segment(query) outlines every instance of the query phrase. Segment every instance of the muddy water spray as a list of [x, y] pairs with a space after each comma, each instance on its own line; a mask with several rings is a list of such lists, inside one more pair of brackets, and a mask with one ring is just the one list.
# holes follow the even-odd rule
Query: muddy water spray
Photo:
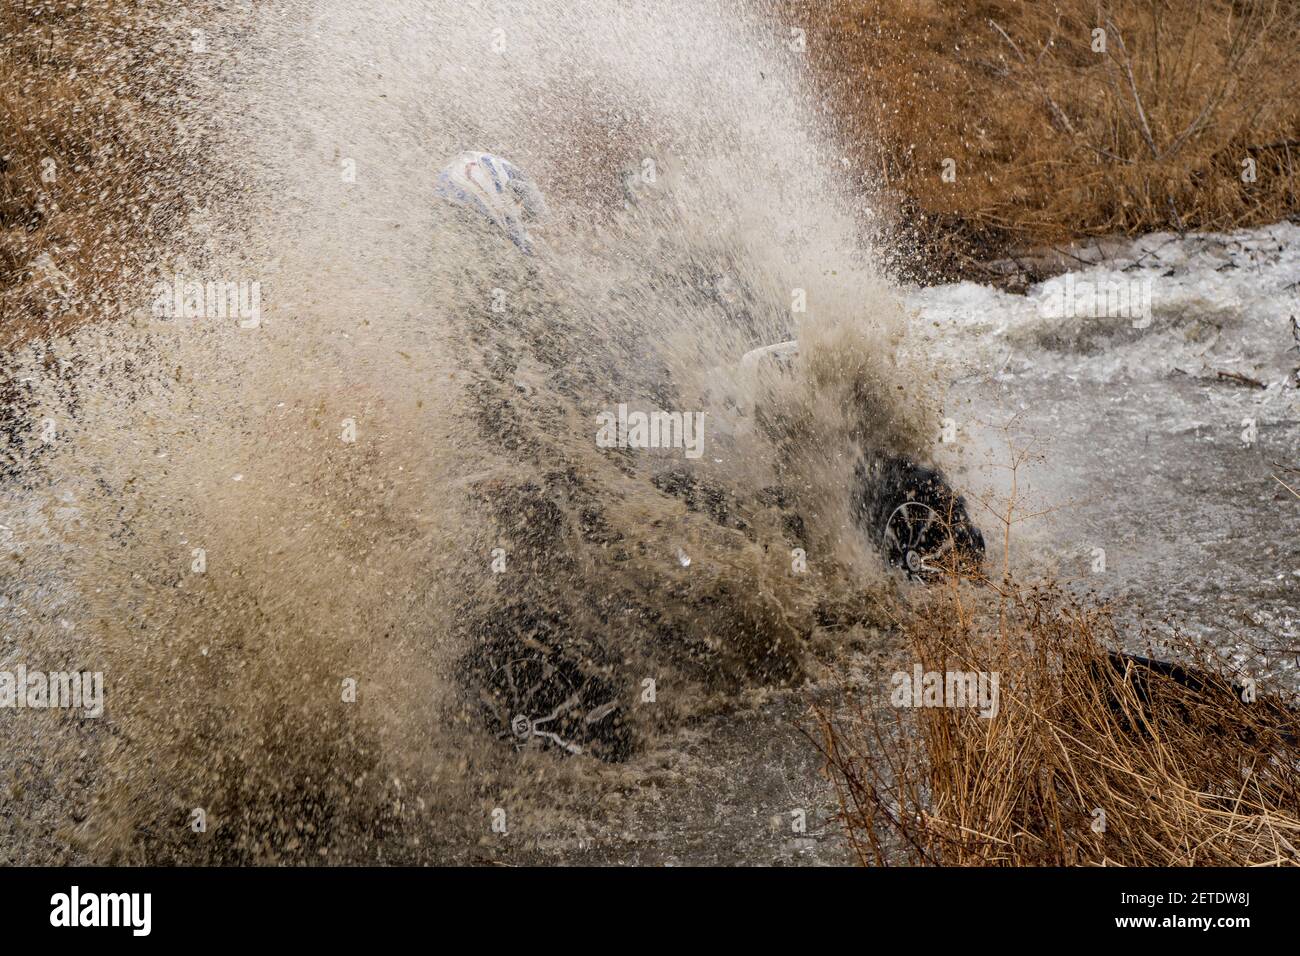
[[[633, 736], [645, 741], [707, 696], [745, 685], [799, 680], [810, 634], [829, 615], [858, 615], [882, 571], [850, 519], [847, 488], [863, 451], [920, 447], [932, 423], [897, 352], [903, 314], [854, 238], [857, 221], [833, 151], [802, 95], [799, 56], [775, 22], [722, 4], [446, 3], [286, 3], [237, 23], [204, 21], [220, 64], [203, 64], [205, 96], [195, 106], [223, 184], [153, 277], [258, 284], [258, 316], [218, 313], [201, 296], [169, 315], [157, 286], [122, 290], [131, 317], [36, 347], [27, 358], [34, 418], [57, 423], [11, 490], [8, 632], [22, 635], [10, 653], [105, 671], [106, 717], [97, 728], [51, 724], [28, 749], [47, 772], [94, 798], [71, 809], [46, 796], [70, 843], [92, 858], [267, 859], [428, 859], [474, 841], [485, 806], [583, 768], [486, 744], [461, 662], [501, 637], [554, 640], [624, 694]], [[531, 173], [553, 208], [533, 257], [433, 200], [433, 177], [444, 158], [467, 147], [498, 151]], [[620, 406], [705, 414], [703, 455], [599, 446], [598, 415]], [[793, 377], [736, 367], [746, 350], [797, 336], [803, 344]], [[658, 708], [635, 708], [646, 675], [673, 689]]]

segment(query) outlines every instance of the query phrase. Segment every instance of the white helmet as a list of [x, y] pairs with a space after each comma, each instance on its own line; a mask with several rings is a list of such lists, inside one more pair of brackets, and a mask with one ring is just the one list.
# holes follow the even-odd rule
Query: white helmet
[[539, 191], [516, 166], [502, 158], [484, 152], [464, 152], [454, 159], [437, 175], [435, 189], [438, 196], [453, 203], [480, 212], [502, 229], [512, 241], [525, 252], [530, 252], [531, 240], [526, 227], [543, 219], [547, 214], [545, 203]]

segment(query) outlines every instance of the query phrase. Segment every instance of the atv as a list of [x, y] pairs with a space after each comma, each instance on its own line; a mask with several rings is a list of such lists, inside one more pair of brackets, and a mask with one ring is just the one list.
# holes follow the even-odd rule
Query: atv
[[[633, 750], [618, 683], [609, 677], [613, 665], [598, 648], [574, 647], [574, 637], [554, 614], [544, 614], [517, 602], [509, 606], [505, 624], [480, 620], [467, 633], [472, 646], [459, 666], [479, 721], [499, 740], [520, 749], [548, 749], [564, 754], [592, 753], [606, 760], [621, 760]], [[986, 550], [982, 534], [971, 519], [965, 502], [939, 471], [904, 456], [877, 455], [858, 462], [850, 489], [851, 513], [861, 531], [888, 564], [909, 580], [928, 583], [946, 572], [979, 567]], [[462, 153], [437, 177], [437, 195], [456, 208], [456, 215], [491, 223], [497, 234], [507, 236], [525, 265], [540, 252], [530, 230], [546, 207], [536, 187], [512, 163], [487, 153]], [[780, 374], [793, 374], [799, 346], [794, 340], [754, 348], [739, 360], [744, 369], [766, 368]], [[504, 522], [531, 508], [528, 525], [546, 525], [549, 510], [544, 489], [535, 489], [524, 505], [517, 501], [498, 512]], [[701, 286], [701, 294], [713, 295], [716, 290], [706, 277], [671, 277]], [[546, 606], [546, 599], [534, 599], [532, 607]]]

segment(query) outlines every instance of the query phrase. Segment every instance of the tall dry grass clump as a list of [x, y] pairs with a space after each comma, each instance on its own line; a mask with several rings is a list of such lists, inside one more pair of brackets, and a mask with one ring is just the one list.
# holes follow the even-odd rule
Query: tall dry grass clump
[[[983, 0], [955, 5], [913, 0], [846, 0], [831, 4], [793, 0], [784, 4], [783, 20], [805, 27], [811, 66], [865, 182], [878, 184], [911, 236], [911, 251], [928, 251], [941, 270], [960, 272], [967, 259], [1074, 237], [1160, 230], [1221, 229], [1272, 222], [1298, 213], [1296, 167], [1300, 160], [1300, 100], [1294, 93], [1300, 54], [1300, 6], [1283, 0]], [[951, 159], [956, 180], [944, 181], [944, 161]]]
[[[818, 714], [819, 741], [841, 800], [843, 825], [853, 848], [863, 864], [1226, 866], [1300, 864], [1300, 720], [1277, 696], [1212, 666], [1159, 672], [1136, 659], [1107, 651], [1120, 643], [1109, 613], [1050, 587], [976, 592], [956, 584], [941, 589], [905, 622], [906, 654], [927, 671], [979, 671], [1001, 675], [997, 714], [987, 719], [970, 709], [890, 707], [888, 687], [846, 715]], [[1190, 644], [1179, 656], [1195, 660]]]

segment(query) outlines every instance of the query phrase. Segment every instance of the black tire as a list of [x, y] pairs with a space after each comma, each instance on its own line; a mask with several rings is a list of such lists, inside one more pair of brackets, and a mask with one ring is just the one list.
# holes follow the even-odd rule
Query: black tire
[[546, 750], [568, 756], [586, 754], [610, 762], [625, 760], [634, 750], [633, 735], [627, 721], [627, 706], [620, 688], [594, 661], [584, 660], [563, 646], [559, 638], [563, 633], [550, 627], [499, 629], [461, 660], [461, 671], [471, 710], [493, 740], [520, 750]]
[[946, 570], [979, 568], [986, 552], [983, 534], [970, 518], [964, 498], [957, 494], [938, 471], [921, 466], [907, 458], [888, 458], [859, 467], [860, 486], [855, 504], [856, 517], [888, 564], [901, 569], [909, 578], [928, 582], [937, 578]]

